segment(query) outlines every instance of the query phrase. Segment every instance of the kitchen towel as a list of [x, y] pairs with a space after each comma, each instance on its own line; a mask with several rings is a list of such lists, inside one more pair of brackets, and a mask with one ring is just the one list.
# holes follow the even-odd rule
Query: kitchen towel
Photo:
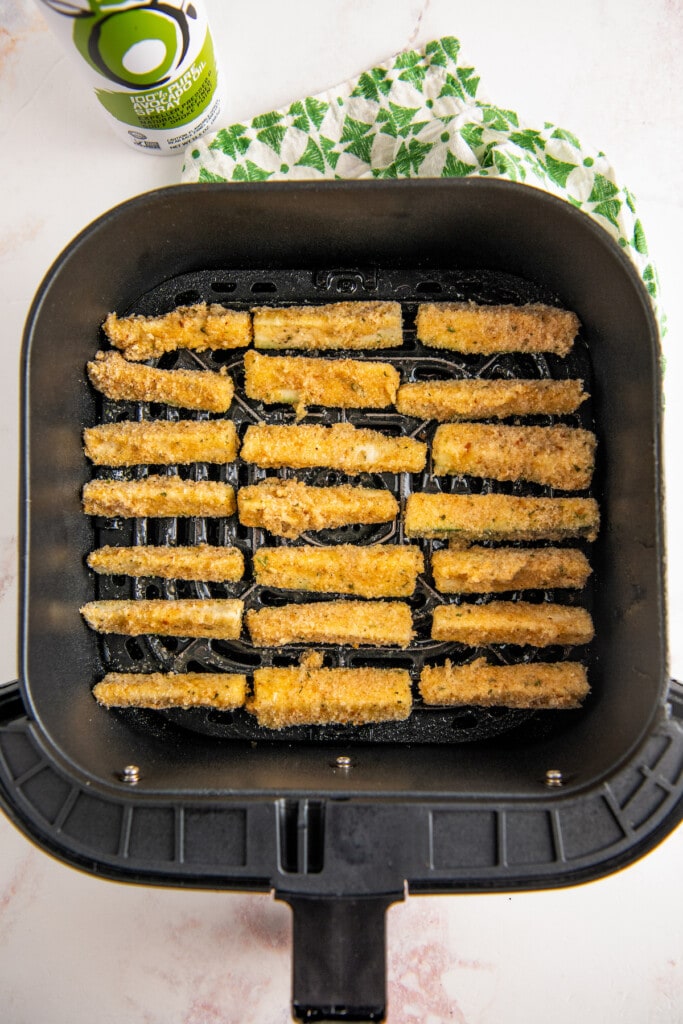
[[458, 39], [446, 37], [427, 43], [422, 50], [405, 50], [338, 87], [207, 135], [187, 148], [182, 174], [183, 182], [222, 182], [317, 179], [393, 179], [415, 177], [489, 176], [524, 183], [557, 195], [589, 214], [614, 238], [634, 262], [657, 311], [658, 283], [632, 193], [620, 183], [605, 153], [583, 145], [573, 133], [548, 122], [537, 128], [526, 124], [514, 111], [497, 106], [481, 97], [477, 70], [462, 58]]

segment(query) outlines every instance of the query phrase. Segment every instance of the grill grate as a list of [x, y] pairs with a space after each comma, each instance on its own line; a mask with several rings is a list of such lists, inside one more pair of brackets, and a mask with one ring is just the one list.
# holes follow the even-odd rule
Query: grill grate
[[[528, 281], [498, 273], [392, 269], [324, 271], [205, 271], [180, 276], [147, 292], [126, 312], [157, 316], [179, 305], [207, 301], [245, 310], [257, 304], [280, 305], [329, 302], [349, 298], [401, 301], [404, 321], [403, 348], [352, 354], [354, 358], [387, 361], [399, 369], [403, 381], [471, 377], [494, 378], [582, 378], [590, 392], [590, 359], [581, 336], [566, 359], [550, 355], [439, 356], [416, 341], [414, 322], [418, 302], [472, 300], [484, 303], [557, 302], [556, 298]], [[568, 724], [579, 712], [486, 708], [438, 708], [422, 706], [416, 686], [423, 665], [443, 662], [446, 657], [461, 664], [483, 655], [500, 663], [533, 660], [554, 661], [589, 656], [587, 649], [551, 647], [540, 651], [505, 644], [483, 649], [430, 640], [433, 607], [442, 602], [460, 603], [460, 595], [440, 595], [434, 588], [429, 568], [431, 551], [446, 542], [425, 540], [421, 542], [427, 568], [409, 602], [417, 637], [407, 650], [361, 648], [357, 650], [321, 645], [327, 666], [379, 666], [409, 668], [414, 686], [414, 710], [408, 721], [361, 726], [292, 727], [275, 732], [261, 728], [247, 711], [226, 712], [204, 709], [153, 711], [138, 709], [117, 711], [134, 727], [162, 735], [179, 728], [227, 739], [310, 741], [448, 743], [488, 739], [513, 730], [524, 736], [544, 734]], [[243, 581], [222, 584], [98, 575], [93, 581], [97, 599], [240, 597], [248, 609], [299, 601], [330, 600], [334, 595], [274, 591], [253, 584], [250, 555], [263, 544], [403, 543], [403, 518], [393, 523], [350, 527], [303, 535], [296, 541], [287, 541], [239, 524], [235, 515], [229, 519], [95, 519], [96, 545], [181, 544], [207, 543], [238, 546], [245, 555], [246, 569]], [[246, 634], [238, 641], [106, 635], [99, 640], [103, 671], [140, 672], [167, 671], [250, 671], [262, 665], [296, 665], [306, 644], [268, 650], [253, 647]], [[433, 478], [430, 463], [423, 474], [367, 474], [352, 478], [328, 469], [280, 470], [277, 475], [319, 485], [351, 482], [392, 491], [403, 505], [412, 490], [553, 495], [551, 488], [462, 477]], [[250, 423], [293, 423], [294, 411], [288, 406], [265, 406], [244, 397], [243, 353], [235, 351], [169, 352], [155, 363], [164, 368], [226, 368], [236, 384], [231, 415], [241, 439]], [[327, 424], [344, 421], [431, 443], [436, 426], [389, 411], [339, 410], [312, 407], [305, 422]], [[239, 461], [233, 464], [94, 470], [97, 476], [135, 480], [153, 472], [195, 479], [221, 480], [239, 488], [266, 478], [267, 472]], [[130, 419], [212, 419], [214, 414], [173, 409], [152, 403], [114, 402], [98, 396], [98, 414], [101, 422]], [[591, 605], [591, 585], [583, 591], [524, 591], [525, 601]], [[562, 422], [594, 429], [590, 399], [574, 415], [524, 417], [525, 424]], [[502, 595], [483, 595], [475, 599], [479, 604]]]

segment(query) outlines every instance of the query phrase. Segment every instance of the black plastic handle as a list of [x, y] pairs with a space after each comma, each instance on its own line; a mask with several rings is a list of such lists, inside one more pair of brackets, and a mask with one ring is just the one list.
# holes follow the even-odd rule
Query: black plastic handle
[[289, 903], [293, 911], [292, 1011], [296, 1020], [309, 1022], [320, 1021], [382, 1022], [386, 1014], [385, 914], [387, 907], [402, 896], [322, 897], [279, 894], [279, 898]]

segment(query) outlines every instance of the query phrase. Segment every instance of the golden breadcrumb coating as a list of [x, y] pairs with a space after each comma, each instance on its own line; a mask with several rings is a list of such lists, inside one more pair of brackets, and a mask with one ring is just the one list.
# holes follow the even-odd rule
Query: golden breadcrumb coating
[[405, 526], [408, 537], [429, 537], [453, 539], [459, 541], [496, 540], [504, 541], [559, 540], [570, 538], [596, 539], [599, 523], [598, 506], [594, 499], [573, 497], [547, 498], [521, 497], [498, 494], [468, 495], [418, 492], [410, 495], [406, 503]]
[[79, 609], [90, 627], [98, 632], [137, 636], [148, 634], [171, 636], [223, 639], [236, 639], [240, 636], [243, 608], [243, 601], [233, 599], [193, 599], [171, 600], [158, 599], [142, 600], [105, 600], [89, 602]]
[[592, 432], [564, 425], [548, 426], [515, 426], [475, 423], [443, 424], [437, 428], [433, 443], [433, 471], [435, 475], [460, 474], [504, 480], [524, 480], [547, 485], [566, 490], [579, 490], [589, 487], [594, 468], [595, 436]]
[[492, 593], [526, 589], [579, 588], [584, 586], [592, 570], [586, 557], [580, 550], [569, 548], [486, 548], [473, 546], [462, 550], [453, 549], [433, 551], [431, 562], [435, 585], [442, 593]]
[[241, 579], [244, 573], [244, 556], [238, 548], [199, 544], [187, 547], [162, 545], [156, 546], [143, 545], [128, 547], [104, 546], [91, 552], [87, 558], [88, 567], [101, 574], [122, 575], [215, 582], [236, 581]]
[[433, 614], [432, 639], [475, 645], [495, 643], [525, 645], [543, 647], [557, 644], [564, 645], [586, 644], [592, 640], [594, 633], [591, 616], [584, 608], [545, 603], [537, 604], [509, 601], [496, 601], [485, 604], [440, 605], [436, 607]]
[[414, 591], [418, 573], [424, 571], [424, 557], [418, 547], [407, 545], [382, 545], [358, 546], [346, 544], [332, 547], [305, 546], [299, 547], [262, 547], [255, 551], [253, 559], [254, 572], [258, 585], [282, 589], [347, 594], [369, 598], [410, 596]]
[[472, 705], [524, 708], [561, 709], [577, 708], [590, 691], [584, 665], [570, 662], [503, 665], [491, 665], [482, 657], [469, 664], [458, 666], [447, 660], [443, 666], [426, 666], [421, 673], [419, 689], [424, 702], [431, 705], [453, 706]]
[[228, 410], [233, 399], [234, 387], [232, 380], [223, 367], [219, 372], [175, 369], [165, 370], [129, 362], [116, 351], [99, 351], [87, 365], [88, 376], [94, 387], [110, 399], [164, 403], [174, 407], [223, 413]]
[[115, 347], [123, 351], [126, 359], [140, 361], [158, 357], [166, 352], [181, 349], [203, 350], [210, 349], [231, 349], [249, 346], [252, 336], [252, 327], [250, 314], [229, 309], [217, 304], [200, 303], [195, 305], [179, 307], [165, 315], [146, 317], [138, 315], [119, 318], [115, 312], [108, 315], [103, 325], [106, 336]]
[[398, 502], [388, 490], [348, 486], [315, 487], [293, 479], [270, 478], [256, 485], [243, 487], [238, 492], [237, 498], [240, 522], [247, 526], [265, 529], [277, 536], [294, 539], [305, 532], [340, 527], [352, 524], [373, 524], [391, 522], [398, 515]]
[[372, 601], [349, 601], [318, 602], [311, 604], [294, 604], [248, 611], [246, 615], [247, 625], [254, 645], [262, 647], [275, 647], [295, 643], [325, 643], [357, 647], [361, 645], [407, 647], [413, 638], [412, 619], [409, 606], [400, 602]]
[[296, 725], [320, 725], [335, 724], [358, 725], [375, 722], [404, 720], [410, 715], [412, 703], [410, 676], [407, 670], [367, 668], [322, 668], [303, 665], [291, 668], [261, 668], [254, 671], [254, 696], [247, 702], [247, 709], [256, 715], [259, 725], [273, 729]]
[[235, 491], [232, 486], [221, 482], [184, 480], [175, 476], [152, 475], [144, 479], [131, 481], [96, 479], [85, 484], [83, 488], [83, 506], [85, 514], [109, 517], [228, 517], [236, 511]]
[[396, 403], [397, 410], [404, 415], [427, 420], [434, 419], [439, 421], [472, 420], [543, 414], [555, 415], [573, 413], [589, 396], [583, 389], [583, 381], [574, 379], [570, 380], [476, 379], [430, 381], [404, 384], [399, 387]]
[[313, 349], [322, 350], [341, 349], [352, 350], [397, 347], [402, 345], [402, 316], [399, 302], [349, 301], [324, 305], [296, 306], [282, 308], [268, 307], [253, 308], [254, 347], [264, 349]]
[[238, 440], [235, 425], [231, 420], [199, 421], [190, 420], [176, 421], [128, 421], [108, 423], [84, 429], [84, 453], [96, 465], [116, 466], [190, 464], [196, 462], [224, 464], [234, 461], [238, 451]]
[[408, 437], [393, 437], [371, 429], [357, 428], [348, 423], [337, 423], [331, 426], [313, 425], [253, 425], [248, 427], [242, 446], [241, 456], [244, 461], [254, 463], [263, 468], [280, 468], [285, 466], [293, 468], [325, 467], [341, 470], [349, 474], [358, 474], [366, 472], [420, 472], [426, 464], [427, 445]]
[[464, 302], [422, 304], [418, 310], [416, 321], [418, 339], [426, 346], [476, 354], [493, 354], [501, 352], [549, 352], [563, 356], [568, 353], [581, 325], [574, 313], [541, 304], [487, 306]]
[[306, 405], [315, 405], [342, 408], [386, 408], [394, 403], [400, 381], [399, 372], [388, 363], [346, 359], [331, 359], [284, 356], [264, 356], [253, 349], [245, 354], [245, 388], [247, 397], [267, 403], [284, 403], [296, 406], [297, 420], [306, 415]]
[[97, 702], [108, 707], [138, 707], [158, 709], [173, 708], [209, 707], [227, 711], [243, 706], [246, 698], [247, 677], [241, 674], [188, 672], [184, 673], [159, 673], [139, 674], [110, 672], [92, 689]]

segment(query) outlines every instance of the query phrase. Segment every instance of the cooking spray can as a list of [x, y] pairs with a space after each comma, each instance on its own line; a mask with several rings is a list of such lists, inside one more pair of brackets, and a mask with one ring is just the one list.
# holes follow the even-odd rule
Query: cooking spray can
[[78, 59], [112, 127], [124, 141], [144, 152], [160, 155], [179, 153], [189, 143], [209, 130], [219, 117], [221, 104], [219, 73], [203, 0], [74, 0], [37, 0], [45, 18], [74, 57]]

